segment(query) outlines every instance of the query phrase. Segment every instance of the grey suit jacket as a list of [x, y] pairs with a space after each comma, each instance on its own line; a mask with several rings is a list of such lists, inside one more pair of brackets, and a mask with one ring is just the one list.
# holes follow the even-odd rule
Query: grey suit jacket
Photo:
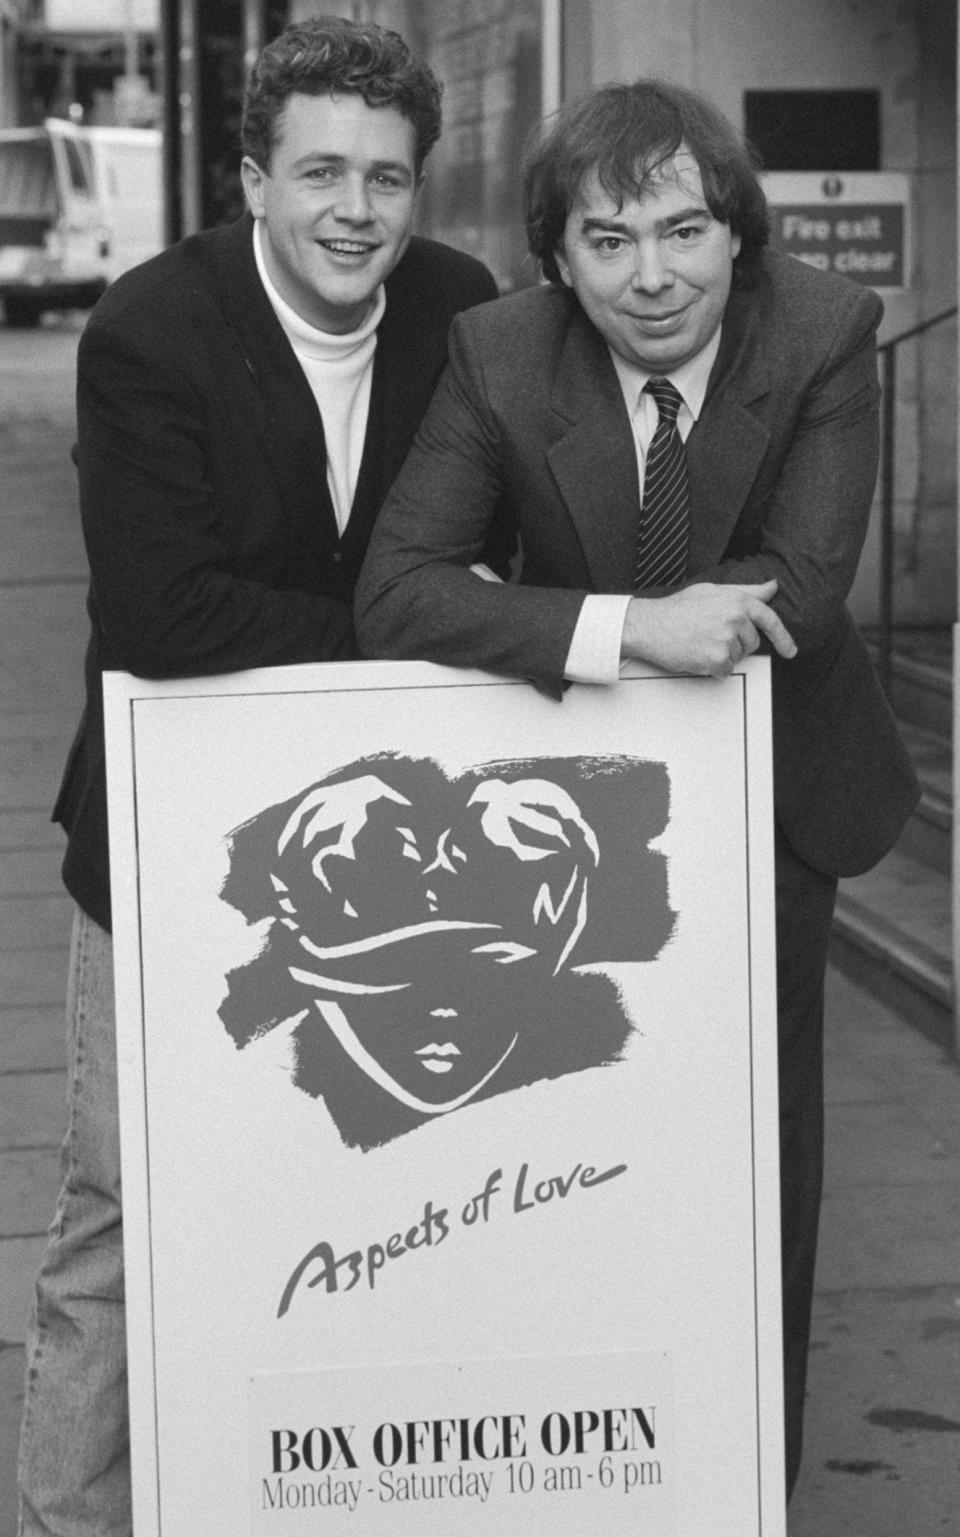
[[[853, 874], [870, 867], [892, 845], [918, 797], [917, 782], [865, 648], [844, 607], [866, 531], [877, 463], [876, 296], [848, 281], [816, 273], [790, 258], [765, 253], [758, 264], [739, 273], [729, 301], [704, 407], [687, 443], [691, 490], [690, 579], [735, 582], [779, 581], [775, 607], [800, 648], [791, 662], [773, 657], [775, 799], [778, 820], [798, 855], [826, 874]], [[471, 311], [453, 323], [449, 366], [378, 524], [356, 592], [356, 618], [360, 648], [370, 655], [417, 657], [525, 677], [560, 698], [569, 643], [586, 592], [629, 592], [641, 515], [636, 456], [629, 418], [606, 345], [567, 289], [541, 287]], [[480, 582], [470, 571], [494, 524], [512, 523], [522, 549], [520, 580], [503, 586]]]

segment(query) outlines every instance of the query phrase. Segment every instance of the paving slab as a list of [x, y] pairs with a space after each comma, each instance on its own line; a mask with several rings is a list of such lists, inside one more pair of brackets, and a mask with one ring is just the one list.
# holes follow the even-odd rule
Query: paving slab
[[[0, 1238], [0, 1343], [22, 1344], [25, 1338], [34, 1285], [46, 1242], [45, 1236]], [[10, 1475], [9, 1469], [0, 1469], [0, 1488]], [[10, 1537], [7, 1533], [0, 1531], [0, 1537]]]
[[62, 854], [65, 843], [63, 832], [51, 819], [49, 806], [35, 809], [21, 810], [0, 809], [0, 853], [15, 850], [57, 848]]
[[50, 1148], [13, 1148], [0, 1151], [0, 1233], [11, 1238], [37, 1238], [47, 1231], [56, 1205], [60, 1184], [60, 1151]]
[[960, 1402], [955, 1385], [960, 1381], [960, 1289], [908, 1287], [901, 1290], [818, 1295], [814, 1318], [808, 1417], [803, 1468], [789, 1515], [789, 1537], [934, 1537], [940, 1533], [954, 1537], [960, 1527]]
[[[64, 1070], [66, 1060], [64, 1005], [61, 1001], [54, 1004], [22, 1008], [0, 1008], [0, 1074], [45, 1071], [53, 1069]], [[66, 975], [66, 956], [62, 976]]]
[[856, 1191], [857, 1187], [871, 1188], [882, 1182], [888, 1188], [914, 1185], [923, 1181], [955, 1180], [960, 1149], [960, 1126], [946, 1140], [938, 1128], [901, 1102], [886, 1099], [834, 1105], [827, 1145], [827, 1176], [829, 1181], [833, 1167], [842, 1167], [845, 1187]]
[[17, 1516], [15, 1478], [20, 1412], [22, 1401], [24, 1366], [24, 1349], [18, 1345], [6, 1345], [0, 1340], [0, 1537], [15, 1537]]
[[[76, 510], [77, 493], [74, 484], [66, 484], [58, 477], [42, 476], [26, 464], [19, 475], [5, 467], [4, 488], [14, 501], [37, 497], [37, 503], [23, 510], [17, 519], [15, 554], [4, 566], [4, 583], [9, 584], [16, 580], [33, 587], [36, 582], [36, 573], [42, 571], [58, 582], [77, 581], [85, 577], [86, 565], [78, 514]], [[44, 511], [44, 504], [57, 504], [59, 515], [54, 523]]]
[[60, 582], [40, 587], [5, 583], [0, 591], [3, 608], [4, 665], [0, 670], [0, 707], [7, 713], [18, 708], [34, 712], [39, 702], [64, 713], [58, 716], [58, 727], [62, 730], [65, 718], [72, 721], [81, 690], [84, 651], [88, 626], [86, 615], [86, 579], [83, 573], [71, 585]]
[[73, 914], [73, 903], [62, 887], [58, 893], [0, 897], [0, 950], [12, 951], [42, 948], [47, 949], [69, 943]]
[[788, 1518], [789, 1537], [928, 1537], [960, 1531], [960, 1234], [960, 1068], [937, 1041], [919, 1033], [903, 1015], [832, 967], [828, 976], [826, 1073], [827, 1157], [808, 1386], [804, 1460]]
[[[62, 895], [61, 867], [63, 854], [61, 848], [52, 845], [48, 847], [15, 847], [0, 850], [0, 899], [8, 897], [52, 897]], [[0, 925], [0, 946], [6, 938]]]
[[853, 1188], [826, 1191], [821, 1214], [821, 1261], [817, 1283], [829, 1292], [848, 1289], [868, 1282], [872, 1286], [897, 1289], [914, 1284], [933, 1286], [960, 1282], [960, 1182], [955, 1164], [953, 1181], [940, 1179], [893, 1187], [886, 1192], [862, 1183]]
[[28, 949], [0, 952], [0, 997], [8, 1008], [17, 1009], [59, 1005], [62, 1011], [69, 955], [69, 947], [65, 944], [54, 948], [44, 949]]
[[45, 809], [48, 814], [54, 803], [73, 733], [64, 722], [51, 723], [35, 718], [18, 723], [15, 717], [9, 716], [0, 723], [0, 800], [8, 809], [26, 811]]
[[86, 566], [70, 450], [74, 435], [74, 358], [81, 325], [67, 315], [28, 334], [0, 328], [0, 473], [4, 485], [0, 518], [0, 1148], [0, 1537], [14, 1537], [16, 1526], [16, 1464], [27, 1314], [58, 1184], [58, 1147], [65, 1119], [63, 999], [67, 964], [63, 895], [59, 880], [64, 834], [49, 821], [52, 803], [81, 704]]
[[65, 1100], [65, 1074], [59, 1071], [4, 1074], [4, 1091], [0, 1106], [0, 1149], [32, 1149], [44, 1150], [52, 1146], [59, 1146], [63, 1136], [66, 1117]]

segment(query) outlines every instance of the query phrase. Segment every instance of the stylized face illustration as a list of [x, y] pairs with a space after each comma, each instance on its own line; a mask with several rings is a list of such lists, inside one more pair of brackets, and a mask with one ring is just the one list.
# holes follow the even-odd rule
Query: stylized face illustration
[[470, 1101], [492, 1080], [514, 1050], [529, 1010], [534, 1004], [544, 978], [534, 951], [490, 937], [490, 931], [476, 929], [409, 942], [393, 960], [396, 964], [394, 991], [316, 1000], [316, 1009], [348, 1055], [368, 1078], [401, 1103], [425, 1114], [442, 1114]]
[[[549, 977], [578, 934], [587, 878], [576, 857], [592, 867], [591, 835], [572, 802], [556, 786], [530, 780], [518, 788], [493, 779], [479, 786], [448, 827], [419, 812], [377, 777], [367, 776], [302, 801], [280, 836], [279, 855], [301, 846], [310, 857], [307, 889], [294, 868], [288, 881], [275, 877], [280, 904], [298, 933], [305, 964], [290, 967], [292, 977], [314, 991], [317, 1011], [349, 1057], [365, 1076], [401, 1103], [424, 1114], [444, 1113], [467, 1102], [484, 1088], [513, 1052], [536, 989]], [[514, 871], [550, 861], [562, 871], [519, 882]], [[339, 911], [322, 922], [312, 918], [318, 894], [334, 898]], [[520, 893], [520, 912], [504, 888], [502, 869], [508, 868]], [[317, 944], [315, 933], [344, 942]]]
[[[528, 1084], [617, 1060], [630, 1029], [613, 983], [581, 960], [585, 936], [607, 936], [610, 957], [652, 958], [672, 929], [662, 857], [648, 846], [666, 824], [668, 784], [662, 766], [623, 760], [513, 760], [449, 776], [434, 761], [387, 754], [355, 761], [287, 801], [268, 808], [231, 834], [231, 869], [221, 895], [253, 921], [270, 920], [263, 947], [256, 957], [230, 974], [220, 1016], [240, 1047], [281, 1026], [291, 1031], [291, 1077], [298, 1088], [325, 1103], [344, 1141], [367, 1150], [464, 1105]], [[612, 859], [615, 889], [634, 892], [635, 904], [595, 899]]]

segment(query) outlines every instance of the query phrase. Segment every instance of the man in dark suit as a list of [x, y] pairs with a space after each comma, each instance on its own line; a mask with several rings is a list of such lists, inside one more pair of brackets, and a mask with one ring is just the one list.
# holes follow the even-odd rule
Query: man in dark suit
[[76, 903], [69, 1010], [71, 1104], [63, 1192], [40, 1276], [29, 1346], [20, 1471], [23, 1533], [127, 1534], [130, 1528], [123, 1292], [101, 671], [119, 667], [147, 677], [184, 676], [356, 656], [351, 613], [352, 589], [380, 502], [401, 464], [445, 361], [448, 326], [459, 309], [496, 296], [494, 280], [479, 262], [411, 234], [426, 155], [440, 133], [440, 86], [393, 32], [328, 18], [290, 27], [265, 50], [253, 73], [244, 114], [242, 174], [250, 213], [235, 225], [194, 236], [118, 280], [94, 312], [81, 341], [78, 362], [78, 466], [82, 517], [91, 569], [87, 704], [54, 813], [69, 835], [63, 878]]
[[[864, 648], [844, 606], [866, 529], [876, 470], [878, 394], [874, 338], [882, 307], [873, 293], [767, 251], [768, 211], [750, 159], [730, 125], [701, 97], [655, 81], [605, 87], [564, 111], [526, 161], [525, 191], [528, 240], [550, 284], [476, 310], [454, 322], [447, 371], [375, 532], [357, 591], [358, 636], [368, 655], [424, 658], [522, 676], [561, 699], [565, 682], [615, 682], [621, 658], [638, 658], [674, 672], [721, 676], [762, 645], [772, 653], [787, 1477], [791, 1490], [798, 1470], [822, 1165], [822, 987], [837, 877], [865, 870], [891, 846], [917, 798], [916, 780]], [[484, 581], [483, 543], [493, 518], [511, 516], [519, 534], [519, 580]]]

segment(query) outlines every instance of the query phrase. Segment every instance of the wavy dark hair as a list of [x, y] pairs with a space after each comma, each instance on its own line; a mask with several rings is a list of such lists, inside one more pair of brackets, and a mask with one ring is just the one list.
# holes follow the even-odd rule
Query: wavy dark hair
[[625, 197], [646, 195], [661, 166], [684, 144], [698, 163], [708, 208], [714, 217], [727, 225], [742, 240], [738, 263], [750, 263], [768, 242], [770, 226], [766, 198], [758, 179], [756, 157], [724, 116], [704, 98], [684, 88], [655, 79], [641, 79], [633, 83], [606, 85], [565, 107], [544, 126], [525, 153], [523, 170], [524, 216], [529, 247], [549, 281], [561, 281], [555, 253], [561, 247], [568, 215], [585, 177], [595, 170], [605, 191], [620, 204]]
[[400, 34], [371, 23], [358, 23], [336, 16], [320, 16], [287, 26], [261, 53], [250, 75], [245, 99], [241, 133], [242, 150], [264, 171], [269, 172], [271, 153], [277, 141], [287, 100], [292, 94], [321, 95], [357, 94], [372, 108], [392, 106], [411, 122], [415, 131], [415, 166], [418, 174], [429, 151], [441, 135], [441, 85], [428, 66], [415, 59]]

